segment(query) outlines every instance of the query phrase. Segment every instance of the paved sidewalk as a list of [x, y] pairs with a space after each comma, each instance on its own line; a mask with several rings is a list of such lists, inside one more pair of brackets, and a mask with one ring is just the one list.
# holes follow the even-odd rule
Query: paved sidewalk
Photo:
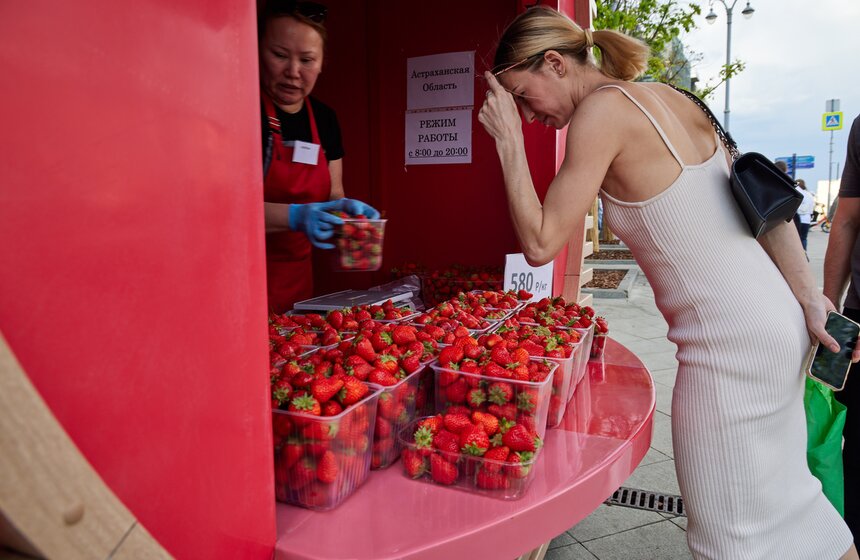
[[[656, 391], [656, 407], [651, 448], [624, 486], [663, 493], [679, 494], [672, 448], [671, 427], [671, 401], [677, 368], [675, 357], [676, 346], [666, 338], [668, 326], [655, 306], [653, 292], [644, 275], [638, 274], [627, 299], [595, 299], [594, 306], [598, 313], [608, 318], [611, 336], [637, 354], [653, 374]], [[679, 560], [692, 558], [686, 544], [686, 518], [617, 506], [601, 505], [592, 515], [553, 540], [546, 556], [546, 560]], [[810, 265], [821, 288], [823, 280], [823, 262], [828, 236], [816, 228], [808, 237]]]

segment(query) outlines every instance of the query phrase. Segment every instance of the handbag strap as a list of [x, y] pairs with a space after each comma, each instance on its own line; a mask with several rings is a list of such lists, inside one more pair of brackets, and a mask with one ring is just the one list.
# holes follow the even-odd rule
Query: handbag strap
[[740, 155], [737, 144], [732, 137], [729, 132], [725, 130], [716, 118], [708, 106], [696, 95], [686, 90], [679, 88], [672, 84], [666, 84], [692, 100], [695, 104], [699, 106], [706, 115], [717, 134], [724, 145], [732, 156], [732, 160], [736, 160]]

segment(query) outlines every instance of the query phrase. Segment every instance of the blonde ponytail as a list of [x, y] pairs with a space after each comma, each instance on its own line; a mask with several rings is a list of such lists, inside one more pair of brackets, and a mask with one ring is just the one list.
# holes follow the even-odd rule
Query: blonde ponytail
[[[609, 77], [624, 80], [633, 80], [645, 70], [650, 50], [643, 42], [618, 32], [610, 30], [591, 31], [584, 30], [566, 16], [549, 7], [537, 6], [519, 15], [506, 29], [501, 38], [495, 55], [493, 72], [500, 73], [515, 67], [531, 70], [538, 68], [543, 62], [543, 54], [550, 49], [571, 57], [581, 64], [593, 64]], [[593, 46], [600, 50], [601, 65], [597, 66], [591, 53]]]

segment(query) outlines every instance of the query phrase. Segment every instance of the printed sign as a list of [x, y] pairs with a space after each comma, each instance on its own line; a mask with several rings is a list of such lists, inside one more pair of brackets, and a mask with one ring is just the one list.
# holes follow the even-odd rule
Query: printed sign
[[554, 265], [553, 261], [539, 267], [533, 267], [528, 264], [523, 254], [507, 254], [504, 276], [504, 290], [518, 290], [523, 289], [533, 294], [535, 300], [552, 296], [552, 284]]
[[471, 163], [472, 109], [457, 110], [410, 112], [406, 113], [406, 123], [405, 162], [408, 165]]
[[843, 112], [829, 112], [823, 114], [822, 119], [822, 131], [835, 130], [841, 130], [843, 127]]
[[474, 105], [474, 50], [417, 57], [407, 58], [407, 110], [472, 106]]

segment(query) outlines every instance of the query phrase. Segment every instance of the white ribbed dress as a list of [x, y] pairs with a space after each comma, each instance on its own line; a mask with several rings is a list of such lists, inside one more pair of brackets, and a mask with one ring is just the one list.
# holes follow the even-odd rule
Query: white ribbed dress
[[656, 303], [669, 325], [668, 338], [677, 345], [678, 371], [672, 401], [672, 435], [678, 477], [688, 516], [688, 545], [696, 559], [753, 560], [836, 559], [846, 552], [854, 539], [841, 518], [822, 493], [820, 482], [809, 473], [806, 460], [806, 431], [802, 366], [810, 344], [801, 308], [777, 267], [752, 236], [733, 198], [728, 183], [729, 173], [722, 147], [700, 165], [685, 165], [655, 119], [624, 88], [619, 88], [649, 119], [682, 169], [680, 175], [666, 190], [643, 202], [622, 202], [603, 192], [604, 217], [611, 228], [631, 249], [654, 290]]

